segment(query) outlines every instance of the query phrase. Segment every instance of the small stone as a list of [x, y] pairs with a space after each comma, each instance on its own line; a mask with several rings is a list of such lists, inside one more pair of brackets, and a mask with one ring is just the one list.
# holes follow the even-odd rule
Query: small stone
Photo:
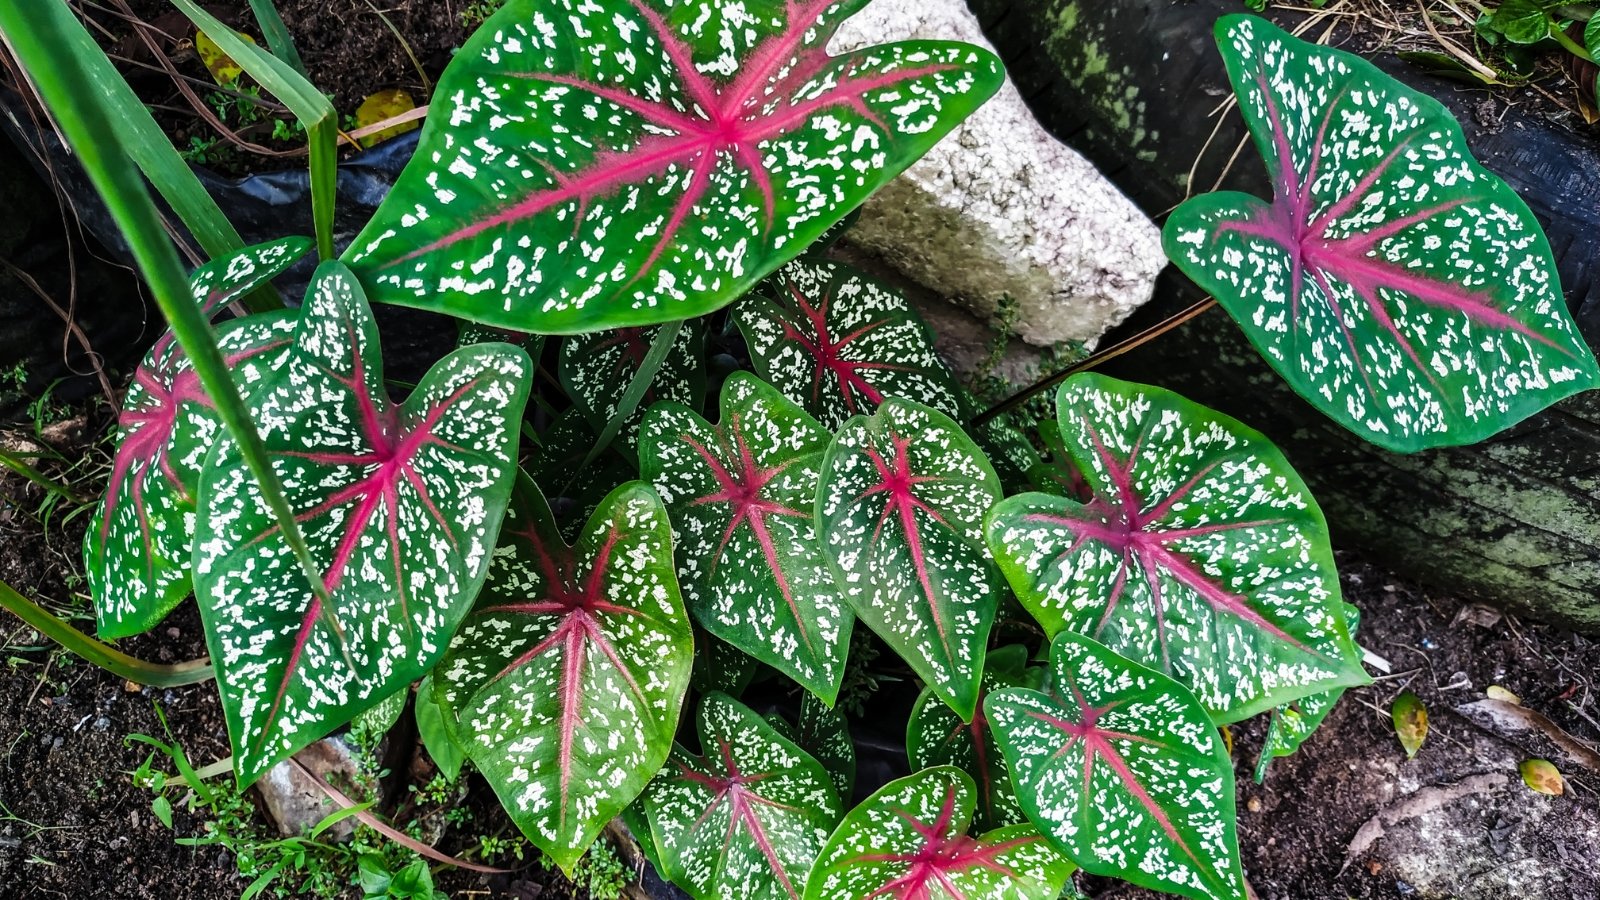
[[123, 687], [125, 692], [130, 693], [138, 693], [142, 690], [142, 686], [131, 680], [126, 680]]
[[1250, 797], [1247, 802], [1246, 806], [1248, 811], [1252, 813], [1257, 813], [1261, 811], [1262, 807], [1261, 801], [1256, 797]]
[[[1086, 160], [1051, 136], [1037, 122], [1009, 78], [1000, 91], [907, 171], [873, 196], [845, 240], [878, 256], [907, 277], [989, 319], [1001, 318], [1003, 300], [1016, 304], [1012, 330], [1030, 344], [1047, 345], [1068, 340], [1091, 344], [1151, 296], [1156, 276], [1166, 265], [1158, 229]], [[873, 2], [842, 23], [828, 47], [837, 53], [898, 40], [933, 38], [991, 46], [963, 0], [923, 0], [915, 3]]]
[[[266, 812], [286, 837], [305, 833], [340, 808], [292, 761], [284, 760], [268, 771], [255, 785], [261, 795]], [[336, 785], [362, 778], [362, 773], [354, 758], [353, 749], [342, 736], [333, 736], [319, 741], [300, 751], [294, 758], [318, 778]], [[353, 817], [341, 820], [322, 835], [323, 839], [338, 842], [348, 840], [354, 832], [356, 821]]]

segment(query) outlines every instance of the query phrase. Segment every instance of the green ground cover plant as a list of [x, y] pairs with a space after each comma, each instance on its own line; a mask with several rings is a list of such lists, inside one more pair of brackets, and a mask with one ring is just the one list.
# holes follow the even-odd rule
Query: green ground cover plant
[[[187, 0], [176, 5], [304, 123], [311, 146], [317, 234], [244, 249], [219, 240], [211, 263], [185, 275], [103, 106], [114, 103], [83, 58], [51, 52], [77, 24], [55, 1], [0, 7], [0, 24], [118, 219], [172, 327], [133, 378], [115, 468], [84, 551], [103, 640], [148, 631], [192, 593], [201, 612], [241, 788], [354, 718], [379, 733], [410, 705], [425, 748], [451, 781], [469, 763], [488, 781], [524, 837], [569, 874], [620, 815], [663, 877], [700, 898], [1055, 898], [1075, 868], [1202, 900], [1244, 900], [1230, 761], [1218, 727], [1261, 713], [1273, 716], [1265, 763], [1296, 748], [1347, 687], [1367, 683], [1321, 512], [1290, 464], [1261, 433], [1168, 391], [1081, 372], [1060, 383], [1053, 420], [982, 417], [904, 297], [825, 254], [843, 219], [999, 89], [1004, 73], [991, 53], [954, 42], [918, 41], [828, 55], [827, 40], [863, 0], [508, 0], [460, 51], [439, 83], [416, 156], [376, 215], [340, 256], [332, 243], [332, 113], [278, 33], [268, 51], [243, 40]], [[1510, 189], [1474, 162], [1448, 113], [1349, 54], [1298, 41], [1258, 17], [1220, 21], [1218, 43], [1275, 188], [1271, 202], [1233, 193], [1196, 196], [1165, 223], [1168, 255], [1235, 318], [1268, 363], [1316, 407], [1364, 438], [1399, 452], [1479, 441], [1594, 383], [1600, 372], [1572, 324], [1539, 225]], [[849, 717], [874, 715], [872, 688], [892, 654], [922, 691], [905, 731], [915, 773], [885, 785], [857, 785]], [[386, 383], [372, 302], [420, 308], [458, 318], [462, 340], [413, 386]], [[0, 599], [70, 647], [131, 676], [180, 684], [201, 667], [163, 671], [120, 656], [7, 591]], [[320, 265], [299, 306], [211, 320], [313, 247]], [[432, 896], [432, 880], [375, 858], [360, 870], [369, 895]]]

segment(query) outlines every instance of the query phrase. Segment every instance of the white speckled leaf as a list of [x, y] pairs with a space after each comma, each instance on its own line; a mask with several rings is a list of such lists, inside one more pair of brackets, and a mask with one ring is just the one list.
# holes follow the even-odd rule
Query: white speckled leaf
[[533, 365], [522, 350], [503, 344], [480, 344], [455, 351], [433, 366], [403, 406], [393, 406], [385, 394], [375, 325], [358, 283], [341, 263], [324, 263], [311, 283], [288, 360], [250, 401], [251, 411], [331, 600], [326, 611], [276, 525], [235, 441], [220, 435], [200, 480], [194, 563], [195, 587], [229, 730], [238, 780], [246, 786], [277, 762], [390, 695], [396, 685], [418, 680], [441, 654], [482, 583], [512, 485], [518, 423], [528, 394]]
[[568, 408], [541, 433], [539, 445], [526, 465], [526, 470], [547, 498], [565, 540], [575, 540], [600, 501], [618, 486], [637, 477], [637, 468], [622, 456], [615, 442], [586, 468], [582, 466], [598, 438], [578, 409]]
[[983, 541], [983, 517], [1002, 495], [997, 477], [982, 453], [949, 416], [919, 404], [891, 397], [870, 417], [856, 417], [845, 423], [828, 449], [817, 505], [818, 531], [837, 578], [858, 617], [883, 639], [966, 721], [976, 709], [987, 638], [1006, 586]]
[[459, 324], [457, 346], [461, 347], [473, 344], [500, 342], [507, 343], [523, 348], [537, 364], [542, 354], [545, 338], [541, 335], [484, 325], [469, 321], [463, 321]]
[[1164, 237], [1169, 257], [1228, 310], [1269, 364], [1317, 408], [1366, 439], [1398, 452], [1480, 441], [1570, 394], [1596, 386], [1600, 371], [1567, 312], [1551, 251], [1535, 217], [1510, 187], [1476, 163], [1455, 120], [1440, 102], [1404, 86], [1353, 54], [1303, 42], [1258, 17], [1224, 16], [1216, 34], [1244, 115], [1273, 177], [1276, 196], [1271, 204], [1233, 191], [1201, 195], [1184, 203], [1167, 220]]
[[817, 538], [813, 517], [823, 456], [832, 435], [768, 384], [747, 373], [734, 373], [723, 383], [720, 424], [712, 427], [687, 407], [669, 402], [651, 408], [640, 431], [641, 477], [654, 483], [666, 504], [677, 536], [678, 575], [686, 602], [703, 628], [740, 650], [786, 674], [830, 704], [836, 699], [843, 674], [854, 617], [833, 577]]
[[1094, 498], [1086, 503], [1042, 493], [1011, 496], [992, 511], [987, 529], [990, 546], [1019, 599], [1052, 637], [1063, 629], [1089, 635], [1124, 656], [1169, 674], [1192, 689], [1219, 723], [1236, 721], [1307, 694], [1367, 682], [1346, 624], [1325, 520], [1302, 481], [1268, 439], [1238, 422], [1170, 392], [1086, 373], [1065, 381], [1058, 394], [1058, 419], [1064, 445]]
[[569, 872], [608, 822], [637, 797], [668, 757], [688, 683], [693, 650], [690, 624], [673, 573], [671, 527], [658, 496], [641, 481], [620, 486], [602, 501], [573, 548], [563, 543], [542, 495], [524, 476], [518, 482], [485, 587], [436, 671], [439, 701], [446, 716], [458, 720], [457, 736], [523, 833]]
[[807, 873], [842, 814], [839, 798], [821, 764], [784, 738], [754, 712], [724, 694], [712, 693], [703, 698], [696, 728], [704, 756], [695, 756], [679, 746], [643, 796], [663, 874], [697, 900], [760, 900], [802, 897]]
[[1023, 823], [1027, 819], [1016, 797], [1009, 772], [982, 704], [989, 693], [1010, 687], [1037, 685], [1039, 669], [1026, 670], [1027, 647], [1012, 645], [988, 652], [976, 709], [970, 722], [964, 722], [928, 687], [917, 698], [907, 725], [906, 750], [913, 770], [940, 766], [955, 766], [972, 778], [978, 789], [976, 819], [979, 826], [990, 829]]
[[[140, 633], [154, 627], [189, 594], [195, 491], [204, 460], [222, 426], [186, 355], [169, 331], [156, 342], [137, 371], [127, 392], [119, 422], [118, 447], [101, 509], [84, 536], [85, 573], [96, 607], [99, 635], [108, 640]], [[310, 240], [295, 237], [245, 248], [232, 257], [213, 261], [197, 269], [190, 278], [191, 296], [208, 316], [282, 272], [310, 248]], [[219, 346], [246, 395], [276, 368], [286, 352], [295, 323], [292, 312], [264, 314], [226, 323], [217, 331]]]
[[762, 376], [832, 430], [852, 416], [869, 414], [889, 395], [925, 404], [955, 417], [962, 414], [961, 391], [943, 360], [936, 354], [932, 334], [901, 295], [850, 267], [828, 260], [806, 257], [792, 262], [734, 307], [733, 316], [746, 340], [754, 367]]
[[970, 777], [958, 768], [928, 768], [887, 784], [848, 814], [831, 836], [809, 880], [804, 900], [1056, 900], [1074, 868], [1032, 825], [1022, 824], [995, 830], [976, 838], [969, 836], [976, 790]]
[[457, 54], [439, 84], [416, 157], [346, 256], [378, 298], [528, 331], [564, 334], [685, 319], [717, 310], [806, 248], [855, 206], [913, 162], [998, 88], [1004, 76], [992, 53], [965, 44], [922, 41], [868, 48], [833, 58], [824, 49], [833, 31], [866, 0], [510, 0]]
[[[620, 408], [630, 383], [642, 367], [661, 328], [628, 328], [570, 336], [561, 343], [557, 374], [564, 390], [595, 431], [602, 432]], [[647, 409], [656, 402], [670, 401], [696, 410], [701, 407], [705, 393], [705, 358], [704, 323], [698, 320], [685, 323], [632, 415], [616, 433], [615, 446], [632, 452], [637, 446], [639, 425]]]
[[1049, 693], [1013, 687], [991, 694], [985, 705], [1014, 777], [1021, 802], [1030, 820], [1083, 870], [1199, 900], [1246, 900], [1237, 844], [1232, 766], [1221, 738], [1193, 694], [1172, 679], [1131, 662], [1090, 639], [1064, 631], [1052, 643]]
[[[1267, 732], [1254, 774], [1255, 782], [1263, 782], [1272, 759], [1292, 755], [1300, 746], [1320, 725], [1342, 697], [1345, 689], [1339, 688], [1330, 691], [1309, 695], [1279, 706], [1272, 711]], [[1360, 614], [1356, 607], [1346, 604], [1343, 609], [1352, 635], [1357, 630]]]
[[840, 710], [829, 707], [812, 694], [804, 692], [801, 696], [797, 722], [793, 726], [777, 712], [769, 713], [768, 720], [777, 732], [791, 741], [823, 765], [841, 799], [848, 801], [854, 789], [857, 762], [854, 744], [846, 717]]

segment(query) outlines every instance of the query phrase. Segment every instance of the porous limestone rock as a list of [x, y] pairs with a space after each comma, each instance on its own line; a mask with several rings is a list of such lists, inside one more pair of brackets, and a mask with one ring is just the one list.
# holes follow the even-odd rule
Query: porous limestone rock
[[[1010, 327], [1027, 342], [1043, 345], [1075, 340], [1089, 345], [1151, 296], [1156, 275], [1165, 264], [1158, 229], [1087, 161], [1043, 131], [1008, 78], [1000, 92], [917, 163], [870, 199], [846, 240], [880, 256], [906, 276], [990, 319], [995, 318], [1005, 297], [1018, 306]], [[836, 53], [887, 42], [912, 39], [959, 40], [990, 47], [964, 0], [875, 0], [841, 26], [829, 46]]]

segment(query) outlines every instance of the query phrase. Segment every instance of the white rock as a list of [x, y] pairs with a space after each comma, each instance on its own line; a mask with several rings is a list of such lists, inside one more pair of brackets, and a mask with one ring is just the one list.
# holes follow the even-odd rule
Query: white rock
[[[1030, 343], [1044, 345], [1062, 341], [1091, 343], [1148, 299], [1165, 260], [1158, 229], [1087, 161], [1043, 131], [1008, 78], [1001, 91], [915, 165], [872, 198], [846, 239], [881, 257], [908, 277], [986, 317], [994, 317], [1003, 297], [1010, 296], [1020, 308], [1013, 330]], [[843, 23], [828, 48], [838, 54], [870, 45], [910, 39], [959, 40], [991, 48], [963, 0], [877, 0]]]

